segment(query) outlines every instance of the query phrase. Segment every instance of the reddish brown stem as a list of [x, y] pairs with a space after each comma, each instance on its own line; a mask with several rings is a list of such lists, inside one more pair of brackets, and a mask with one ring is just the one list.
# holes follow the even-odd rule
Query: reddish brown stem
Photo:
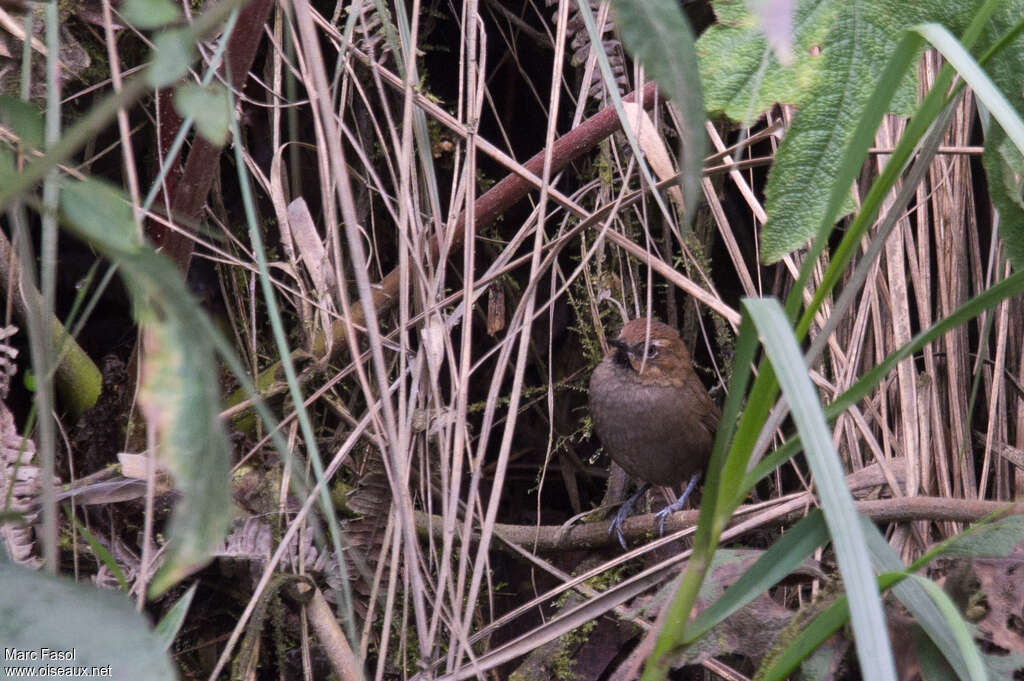
[[[556, 173], [619, 129], [619, 120], [614, 107], [608, 106], [556, 140], [551, 149], [551, 172]], [[475, 221], [477, 230], [490, 224], [535, 188], [534, 183], [511, 171], [507, 176], [477, 198], [474, 204]], [[388, 310], [397, 299], [400, 282], [400, 272], [396, 267], [380, 281], [379, 286], [373, 288], [373, 305], [378, 312]], [[332, 328], [333, 339], [331, 356], [332, 360], [347, 347], [347, 336], [344, 321], [337, 321]], [[526, 170], [537, 176], [542, 174], [546, 150], [541, 150], [523, 165]], [[460, 213], [451, 235], [452, 247], [460, 244], [465, 235], [465, 215]], [[653, 106], [657, 92], [654, 83], [648, 83], [642, 91], [642, 104], [646, 110]], [[352, 306], [351, 321], [357, 328], [365, 324], [365, 313], [360, 303]], [[325, 350], [321, 338], [313, 347], [313, 356], [321, 357]], [[436, 241], [431, 244], [432, 253], [436, 258], [441, 245]], [[635, 101], [635, 91], [624, 98], [628, 102]]]
[[[196, 134], [183, 171], [172, 171], [167, 182], [172, 212], [176, 220], [185, 224], [191, 224], [198, 220], [215, 177], [222, 147], [213, 144]], [[263, 28], [269, 16], [272, 0], [251, 0], [241, 11], [227, 48], [227, 60], [232, 88], [239, 92], [244, 86], [263, 34]], [[174, 260], [182, 272], [187, 272], [194, 244], [187, 234], [171, 231], [151, 222], [146, 230], [156, 246], [163, 246], [163, 252]], [[161, 148], [175, 137], [182, 121], [174, 111], [168, 90], [160, 94], [163, 124], [160, 138]]]

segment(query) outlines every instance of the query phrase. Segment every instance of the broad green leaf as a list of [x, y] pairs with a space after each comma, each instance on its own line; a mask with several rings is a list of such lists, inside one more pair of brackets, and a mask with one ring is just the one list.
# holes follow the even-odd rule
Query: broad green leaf
[[[844, 158], [845, 148], [874, 88], [881, 86], [896, 90], [891, 109], [908, 114], [914, 101], [915, 87], [913, 72], [895, 83], [879, 85], [878, 78], [904, 27], [915, 23], [926, 14], [927, 3], [898, 3], [863, 0], [806, 0], [797, 3], [793, 25], [793, 65], [783, 69], [772, 55], [754, 15], [742, 3], [716, 2], [715, 8], [719, 21], [697, 42], [709, 111], [721, 111], [738, 120], [751, 121], [777, 102], [797, 105], [797, 114], [775, 158], [766, 191], [769, 222], [762, 233], [762, 259], [771, 263], [808, 240], [824, 217], [833, 180]], [[843, 204], [843, 213], [850, 212], [854, 205], [849, 197]]]
[[861, 671], [865, 678], [883, 680], [896, 678], [893, 659], [877, 584], [868, 559], [865, 537], [834, 445], [817, 392], [812, 384], [795, 338], [780, 304], [775, 299], [745, 299], [743, 303], [759, 333], [803, 442], [808, 464], [811, 469], [835, 551], [844, 586], [850, 598], [850, 613]]
[[797, 104], [818, 80], [824, 60], [818, 48], [824, 44], [839, 7], [838, 2], [796, 2], [792, 25], [794, 61], [790, 67], [783, 67], [777, 62], [765, 37], [756, 11], [751, 11], [746, 2], [717, 2], [714, 6], [717, 22], [703, 33], [696, 45], [707, 111], [714, 114], [723, 114], [734, 120], [749, 124], [776, 103]]
[[[876, 87], [890, 87], [896, 92], [890, 111], [909, 115], [915, 96], [913, 71], [897, 83], [878, 83], [878, 76], [904, 31], [920, 23], [935, 22], [957, 35], [974, 16], [978, 4], [970, 1], [901, 3], [889, 0], [804, 0], [796, 4], [793, 26], [793, 65], [783, 69], [772, 55], [755, 15], [743, 3], [721, 0], [714, 5], [719, 23], [707, 30], [697, 43], [708, 111], [719, 111], [737, 120], [751, 121], [777, 102], [795, 104], [798, 112], [779, 150], [766, 187], [766, 208], [770, 218], [763, 233], [762, 257], [771, 262], [805, 243], [825, 217], [829, 191], [854, 127], [866, 109], [867, 99]], [[1019, 41], [993, 57], [990, 65], [995, 83], [1012, 98], [1019, 95], [1019, 68], [1014, 68], [1023, 47]], [[979, 40], [980, 45], [992, 44], [996, 37], [1024, 13], [1023, 0], [1009, 0], [1001, 4]]]
[[[61, 669], [61, 674], [75, 678], [144, 679], [148, 681], [176, 680], [177, 676], [164, 647], [151, 630], [146, 618], [135, 610], [133, 603], [123, 594], [103, 590], [8, 563], [0, 563], [0, 613], [0, 636], [6, 654], [4, 664], [11, 673], [15, 666], [33, 667], [39, 677], [52, 678], [52, 674], [38, 673], [43, 665]], [[53, 653], [66, 651], [74, 655], [73, 659], [53, 659]], [[10, 657], [18, 652], [35, 658], [16, 662]]]
[[60, 199], [63, 222], [78, 236], [88, 241], [108, 259], [117, 264], [133, 299], [135, 312], [145, 332], [140, 401], [143, 413], [156, 436], [158, 454], [186, 498], [175, 506], [170, 525], [168, 553], [151, 586], [156, 594], [204, 563], [223, 540], [232, 518], [229, 484], [230, 453], [228, 439], [219, 418], [220, 405], [217, 366], [214, 361], [212, 341], [204, 329], [201, 310], [174, 264], [145, 244], [139, 244], [130, 207], [122, 193], [99, 181], [65, 181]]
[[186, 28], [161, 31], [154, 38], [153, 59], [146, 73], [147, 83], [154, 88], [161, 88], [177, 81], [185, 75], [195, 57], [194, 38], [191, 31]]
[[625, 46], [644, 67], [681, 112], [684, 126], [682, 133], [681, 181], [687, 215], [692, 215], [698, 197], [705, 143], [703, 98], [692, 29], [676, 0], [613, 0], [616, 26]]
[[66, 181], [62, 187], [61, 208], [68, 220], [68, 225], [104, 253], [114, 254], [119, 258], [136, 258], [143, 250], [135, 225], [131, 205], [121, 191], [104, 182], [96, 180], [81, 181]]
[[[765, 190], [768, 221], [762, 233], [762, 260], [773, 263], [802, 244], [815, 233], [827, 208], [832, 181], [844, 159], [846, 148], [875, 88], [895, 89], [895, 96], [889, 108], [904, 114], [909, 113], [913, 99], [913, 79], [879, 83], [877, 75], [884, 69], [902, 33], [898, 17], [887, 3], [855, 1], [841, 4], [823, 52], [826, 64], [820, 78], [798, 104], [798, 112], [777, 153]], [[848, 202], [844, 207], [846, 212], [854, 205]]]
[[31, 104], [9, 95], [1, 95], [0, 100], [0, 125], [8, 128], [20, 137], [22, 143], [31, 148], [42, 149], [44, 142], [44, 124], [42, 115], [38, 108]]
[[[186, 501], [177, 505], [170, 529], [172, 553], [154, 579], [152, 589], [159, 593], [205, 563], [214, 549], [222, 542], [232, 519], [229, 480], [228, 444], [219, 419], [218, 371], [213, 359], [212, 347], [193, 319], [172, 313], [163, 318], [153, 313], [143, 314], [144, 351], [139, 399], [142, 413], [157, 436], [160, 459], [170, 470], [178, 487], [185, 493]], [[196, 304], [182, 287], [180, 293]]]
[[181, 18], [181, 12], [178, 6], [170, 0], [124, 0], [120, 8], [120, 14], [129, 22], [138, 28], [145, 30], [156, 29], [177, 21]]
[[216, 146], [223, 146], [226, 141], [232, 113], [231, 101], [225, 88], [220, 83], [204, 88], [195, 83], [185, 83], [175, 89], [175, 108], [182, 117], [192, 117], [200, 134]]

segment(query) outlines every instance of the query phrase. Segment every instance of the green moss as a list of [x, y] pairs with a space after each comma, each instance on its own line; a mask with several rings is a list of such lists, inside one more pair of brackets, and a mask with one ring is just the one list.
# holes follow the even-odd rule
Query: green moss
[[[572, 671], [577, 653], [585, 644], [597, 625], [597, 620], [592, 620], [559, 637], [554, 648], [549, 653], [547, 670], [550, 674], [550, 678], [559, 681], [573, 681], [580, 677]], [[595, 591], [602, 591], [620, 581], [622, 576], [622, 568], [605, 571], [584, 583]], [[586, 597], [578, 592], [570, 590], [565, 592], [555, 601], [554, 606], [560, 611], [582, 602]]]

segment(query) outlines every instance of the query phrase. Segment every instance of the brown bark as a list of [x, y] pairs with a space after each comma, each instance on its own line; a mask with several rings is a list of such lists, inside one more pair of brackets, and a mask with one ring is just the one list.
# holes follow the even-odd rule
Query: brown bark
[[[213, 144], [200, 135], [195, 135], [183, 171], [176, 168], [169, 174], [166, 186], [170, 196], [170, 204], [174, 220], [185, 225], [195, 223], [200, 216], [216, 174], [222, 147]], [[251, 0], [241, 11], [228, 45], [226, 55], [231, 87], [237, 91], [243, 89], [263, 34], [263, 29], [272, 6], [272, 0]], [[186, 234], [174, 231], [150, 221], [147, 226], [147, 236], [167, 255], [173, 259], [183, 273], [187, 273], [194, 245], [193, 240]], [[160, 91], [162, 124], [159, 143], [164, 152], [177, 134], [182, 121], [174, 110], [169, 90]], [[164, 205], [162, 196], [157, 205]]]
[[[619, 129], [619, 119], [614, 107], [608, 106], [556, 140], [551, 148], [551, 172], [556, 173]], [[536, 187], [533, 182], [515, 173], [509, 174], [477, 198], [474, 204], [475, 228], [479, 230], [489, 225]], [[395, 268], [385, 276], [373, 290], [373, 305], [378, 312], [387, 311], [397, 300], [400, 278], [399, 268]], [[332, 327], [331, 360], [335, 359], [347, 346], [347, 334], [344, 320], [339, 320]], [[537, 176], [542, 174], [546, 150], [541, 149], [523, 165], [526, 170]], [[451, 244], [453, 248], [461, 243], [465, 235], [465, 213], [459, 215], [452, 229]], [[642, 105], [649, 110], [656, 100], [657, 90], [653, 83], [648, 83], [642, 91]], [[365, 324], [365, 313], [360, 302], [352, 305], [351, 322], [357, 329]], [[318, 338], [312, 350], [314, 357], [321, 357], [325, 351], [324, 339]], [[435, 240], [431, 245], [431, 255], [436, 258], [441, 245]], [[623, 99], [628, 102], [635, 101], [637, 92], [632, 92]]]

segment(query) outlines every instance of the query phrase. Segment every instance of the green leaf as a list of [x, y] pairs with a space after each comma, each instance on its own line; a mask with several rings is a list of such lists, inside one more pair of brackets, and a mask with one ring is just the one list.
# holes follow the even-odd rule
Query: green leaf
[[1005, 558], [1011, 554], [1024, 537], [1024, 516], [1013, 515], [981, 526], [972, 526], [969, 530], [952, 537], [942, 548], [942, 555], [976, 558]]
[[69, 513], [68, 515], [72, 518], [78, 531], [85, 539], [93, 553], [110, 572], [114, 577], [122, 590], [126, 593], [130, 590], [130, 586], [124, 573], [117, 561], [109, 551], [89, 530], [86, 526], [79, 521], [77, 517]]
[[[769, 218], [762, 233], [762, 260], [773, 263], [801, 245], [815, 233], [827, 208], [832, 180], [844, 160], [846, 147], [876, 88], [886, 88], [896, 93], [890, 108], [899, 113], [909, 113], [913, 102], [914, 82], [906, 78], [900, 81], [878, 82], [878, 74], [882, 72], [902, 33], [900, 24], [886, 3], [855, 1], [842, 4], [825, 47], [826, 70], [799, 104], [798, 112], [777, 153], [765, 190], [765, 208]], [[849, 200], [844, 206], [844, 212], [849, 212], [853, 205]]]
[[9, 95], [2, 95], [0, 99], [0, 124], [11, 129], [28, 148], [42, 149], [44, 145], [44, 124], [42, 114], [34, 105]]
[[765, 552], [752, 566], [713, 603], [704, 610], [686, 630], [686, 642], [694, 641], [725, 619], [752, 601], [788, 575], [818, 548], [829, 539], [821, 510], [814, 510], [790, 529]]
[[[976, 3], [968, 1], [903, 3], [886, 0], [803, 0], [796, 5], [793, 24], [793, 65], [783, 69], [771, 53], [754, 14], [742, 2], [720, 0], [713, 5], [719, 21], [697, 41], [708, 111], [721, 112], [737, 120], [751, 121], [777, 102], [795, 104], [798, 112], [779, 150], [766, 187], [766, 208], [770, 218], [763, 233], [762, 257], [769, 263], [805, 243], [825, 217], [829, 191], [853, 129], [867, 109], [868, 98], [877, 87], [891, 88], [896, 96], [887, 110], [909, 115], [915, 100], [915, 71], [894, 82], [880, 83], [877, 77], [906, 29], [932, 21], [958, 34], [976, 14]], [[1021, 43], [1017, 42], [992, 59], [993, 81], [1012, 97], [1019, 95], [1019, 72], [1012, 62], [1020, 59]], [[1024, 13], [1022, 0], [1008, 0], [999, 6], [978, 42], [987, 45]]]
[[772, 364], [805, 448], [806, 458], [814, 476], [815, 486], [823, 508], [842, 578], [851, 603], [850, 613], [861, 671], [865, 678], [883, 680], [896, 678], [893, 659], [877, 584], [868, 559], [865, 538], [823, 411], [795, 338], [780, 304], [775, 299], [745, 299], [743, 303], [759, 333], [767, 356]]
[[[746, 7], [747, 3], [717, 1], [714, 6], [720, 23], [706, 31], [697, 44], [709, 111], [722, 111], [736, 120], [751, 121], [777, 102], [795, 104], [799, 110], [776, 156], [766, 189], [768, 222], [762, 234], [762, 258], [767, 262], [775, 261], [810, 238], [826, 214], [832, 182], [843, 160], [847, 143], [875, 87], [891, 87], [896, 98], [888, 108], [909, 113], [915, 98], [914, 73], [892, 83], [878, 83], [878, 77], [904, 28], [926, 16], [927, 3], [895, 3], [860, 0], [805, 0], [798, 3], [794, 15], [794, 65], [783, 69], [772, 55], [754, 15]], [[844, 187], [843, 214], [854, 209], [848, 186]]]
[[[145, 679], [149, 681], [174, 681], [177, 677], [168, 655], [143, 615], [135, 611], [132, 602], [124, 595], [26, 569], [9, 563], [0, 563], [0, 613], [0, 638], [7, 653], [5, 663], [9, 672], [16, 665], [35, 668], [39, 677], [52, 675], [39, 673], [41, 666], [50, 666], [69, 671], [72, 667], [88, 669], [68, 675], [79, 678], [103, 675], [115, 679]], [[71, 660], [43, 659], [44, 651], [70, 651], [74, 656]], [[15, 662], [10, 659], [11, 651], [33, 654], [38, 658]]]
[[696, 43], [707, 111], [748, 124], [777, 103], [798, 104], [819, 79], [824, 60], [818, 49], [825, 41], [839, 8], [838, 2], [798, 2], [793, 19], [793, 64], [783, 68], [775, 58], [763, 33], [757, 16], [746, 2], [722, 2], [714, 2], [717, 23], [706, 30]]
[[226, 142], [232, 114], [231, 100], [227, 91], [222, 85], [217, 84], [204, 88], [195, 83], [186, 83], [176, 88], [174, 101], [176, 110], [183, 117], [192, 117], [200, 134], [216, 146], [223, 146]]
[[[982, 111], [981, 118], [985, 136], [982, 160], [988, 181], [989, 197], [999, 216], [999, 232], [1006, 247], [1007, 254], [1016, 271], [1020, 271], [1024, 265], [1024, 158], [1019, 148], [1007, 135], [1002, 126], [992, 125], [986, 111]], [[1024, 111], [1024, 94], [1020, 87], [1020, 74], [1024, 72], [1024, 38], [1018, 33], [1013, 40], [985, 63], [986, 71], [1000, 91], [1007, 96], [1012, 107], [1018, 112]], [[1009, 10], [1016, 10], [1016, 16], [1007, 13], [1006, 8], [1000, 7], [993, 17], [991, 34], [998, 35], [1020, 29], [1021, 17], [1024, 13], [1023, 3], [1011, 2]]]
[[145, 331], [145, 353], [142, 358], [142, 382], [139, 395], [141, 408], [156, 436], [158, 454], [186, 498], [175, 506], [170, 526], [168, 551], [163, 565], [151, 584], [151, 592], [157, 594], [205, 563], [224, 538], [232, 518], [229, 484], [230, 448], [219, 414], [220, 408], [218, 373], [211, 339], [205, 329], [200, 308], [173, 262], [138, 240], [130, 205], [121, 192], [97, 180], [77, 181], [64, 181], [61, 196], [62, 219], [72, 232], [88, 241], [112, 262], [117, 264], [134, 302], [135, 313]]
[[[185, 494], [186, 500], [176, 506], [171, 525], [171, 553], [153, 580], [150, 593], [158, 594], [203, 565], [223, 540], [232, 519], [229, 474], [228, 443], [219, 418], [220, 404], [217, 380], [218, 373], [209, 341], [191, 315], [181, 315], [174, 305], [162, 305], [167, 315], [143, 314], [144, 348], [139, 403], [149, 426], [156, 434], [161, 460], [171, 472], [177, 485]], [[179, 292], [192, 306], [197, 304], [181, 285]]]
[[122, 258], [136, 257], [143, 251], [135, 225], [131, 204], [121, 191], [104, 182], [96, 180], [67, 181], [62, 184], [61, 208], [69, 220], [68, 225], [102, 251], [116, 254]]
[[625, 46], [680, 110], [683, 120], [681, 181], [687, 215], [692, 215], [699, 195], [705, 143], [703, 96], [693, 33], [676, 0], [613, 0], [616, 26]]
[[168, 24], [178, 21], [181, 17], [181, 12], [178, 6], [170, 0], [123, 0], [120, 9], [120, 14], [129, 22], [138, 28], [145, 30], [160, 28]]
[[169, 650], [182, 626], [197, 589], [198, 583], [193, 583], [191, 587], [179, 598], [160, 620], [153, 631], [162, 642], [165, 650]]
[[1024, 152], [1024, 121], [1004, 94], [967, 51], [949, 32], [946, 28], [938, 24], [931, 23], [919, 26], [914, 29], [931, 42], [954, 67], [960, 76], [973, 90], [976, 97], [997, 121], [1019, 152]]
[[147, 83], [154, 88], [161, 88], [177, 81], [185, 75], [195, 58], [195, 52], [192, 32], [186, 28], [161, 31], [154, 39], [153, 59], [146, 73]]
[[[903, 580], [893, 585], [893, 592], [952, 667], [960, 678], [967, 678], [968, 674], [967, 666], [957, 648], [955, 637], [941, 613], [921, 586], [912, 580]], [[907, 569], [893, 548], [870, 520], [862, 517], [861, 522], [867, 539], [872, 561], [877, 571], [890, 573], [903, 571]]]
[[984, 664], [965, 621], [947, 594], [936, 584], [930, 580], [911, 573], [908, 577], [915, 582], [927, 593], [939, 610], [953, 634], [958, 651], [962, 656], [967, 666], [969, 678], [975, 681], [984, 681], [987, 677]]

